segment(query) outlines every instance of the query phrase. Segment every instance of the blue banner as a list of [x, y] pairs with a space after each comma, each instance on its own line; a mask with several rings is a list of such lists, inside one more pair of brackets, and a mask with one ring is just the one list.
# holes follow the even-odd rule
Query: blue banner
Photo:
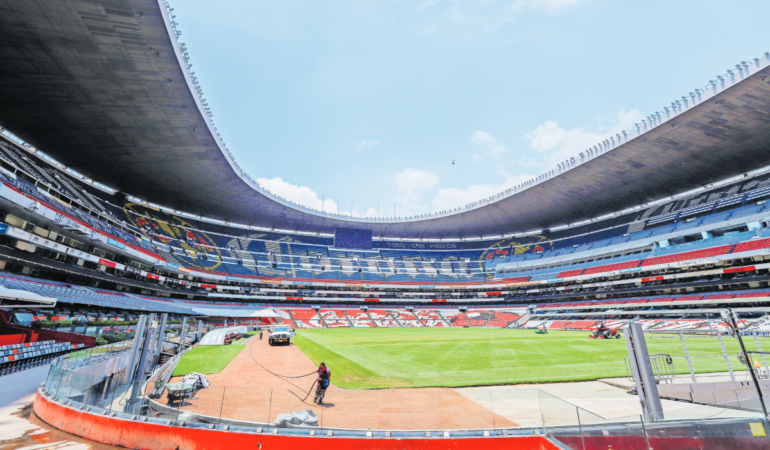
[[118, 248], [125, 250], [127, 248], [126, 245], [111, 238], [107, 238], [107, 244], [111, 245]]

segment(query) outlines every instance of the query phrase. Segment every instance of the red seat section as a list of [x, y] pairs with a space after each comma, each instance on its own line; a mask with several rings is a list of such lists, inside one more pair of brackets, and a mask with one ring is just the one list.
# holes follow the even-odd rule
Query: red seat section
[[429, 310], [415, 310], [414, 312], [424, 324], [427, 327], [446, 327], [445, 323], [438, 315], [435, 311]]
[[470, 325], [474, 327], [484, 327], [490, 315], [490, 310], [468, 310], [466, 313], [470, 322]]
[[659, 298], [654, 298], [650, 300], [649, 300], [648, 304], [649, 303], [670, 302], [675, 300], [675, 297], [663, 297]]
[[701, 295], [696, 295], [692, 296], [686, 296], [679, 297], [675, 300], [677, 301], [692, 301], [701, 300], [705, 297]]
[[565, 325], [564, 330], [586, 330], [595, 325], [597, 321], [589, 320], [579, 320]]
[[586, 269], [583, 275], [591, 274], [608, 272], [625, 269], [638, 267], [642, 260], [633, 260], [635, 261], [630, 261], [612, 264], [593, 267]]
[[389, 312], [405, 327], [415, 328], [423, 326], [421, 322], [416, 319], [415, 315], [414, 315], [408, 311], [398, 310], [394, 310]]
[[394, 321], [391, 315], [387, 311], [379, 310], [370, 310], [369, 314], [375, 322], [378, 327], [400, 327], [400, 325]]
[[694, 251], [674, 254], [656, 257], [647, 258], [642, 262], [642, 266], [649, 266], [672, 263], [673, 262], [697, 259], [721, 255], [729, 253], [729, 252], [733, 245], [730, 244], [722, 246], [715, 247]]
[[509, 312], [491, 310], [491, 316], [486, 326], [489, 327], [495, 327], [504, 328], [521, 318], [521, 315]]
[[516, 283], [529, 281], [530, 277], [528, 276], [523, 276], [519, 277], [505, 278], [500, 282], [505, 283]]
[[749, 251], [766, 248], [770, 248], [770, 237], [765, 239], [761, 239], [753, 240], [742, 242], [737, 244], [731, 253], [736, 253]]
[[562, 278], [575, 276], [580, 275], [583, 271], [585, 269], [574, 269], [576, 270], [572, 270], [561, 272], [557, 275], [557, 278]]
[[736, 297], [736, 294], [715, 294], [711, 295], [707, 295], [706, 300], [707, 300], [730, 299]]
[[320, 313], [327, 325], [331, 328], [349, 328], [350, 325], [342, 310], [320, 310]]
[[736, 296], [736, 298], [746, 298], [765, 297], [769, 297], [770, 295], [770, 291], [754, 291], [756, 292], [752, 292], [742, 293]]
[[627, 301], [626, 304], [639, 303], [646, 303], [650, 300], [645, 298], [646, 299], [632, 299]]
[[469, 326], [468, 321], [465, 316], [461, 311], [456, 313], [449, 313], [443, 314], [446, 318], [453, 327], [465, 327]]
[[375, 327], [375, 325], [369, 317], [364, 311], [360, 310], [345, 310], [345, 312], [349, 318], [351, 322], [353, 327]]
[[320, 318], [316, 312], [316, 311], [308, 309], [292, 309], [291, 313], [297, 323], [298, 326], [304, 328], [323, 328], [323, 324], [320, 322]]

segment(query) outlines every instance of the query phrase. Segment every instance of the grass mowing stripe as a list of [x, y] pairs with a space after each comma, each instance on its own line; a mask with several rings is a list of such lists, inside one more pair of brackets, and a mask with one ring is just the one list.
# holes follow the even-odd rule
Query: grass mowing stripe
[[220, 346], [199, 346], [190, 350], [182, 356], [171, 376], [184, 376], [191, 372], [199, 372], [205, 374], [213, 374], [221, 372], [227, 364], [245, 348], [245, 346], [239, 345], [224, 345]]
[[[529, 382], [585, 380], [626, 375], [622, 357], [627, 353], [625, 341], [590, 341], [586, 332], [565, 332], [535, 336], [531, 330], [481, 329], [435, 329], [381, 328], [371, 330], [365, 329], [300, 330], [300, 335], [326, 349], [327, 354], [336, 356], [334, 371], [338, 386], [352, 389], [373, 388], [445, 386], [464, 386], [525, 383]], [[362, 377], [361, 367], [379, 375], [375, 378]], [[350, 362], [357, 366], [350, 372], [355, 376], [345, 377]]]
[[[381, 376], [375, 372], [360, 364], [308, 338], [298, 334], [293, 341], [296, 346], [317, 366], [323, 360], [332, 371], [332, 383], [338, 386], [344, 386], [351, 389], [365, 389], [381, 387], [381, 385], [388, 382], [387, 378]], [[402, 385], [404, 382], [396, 382], [395, 385]]]

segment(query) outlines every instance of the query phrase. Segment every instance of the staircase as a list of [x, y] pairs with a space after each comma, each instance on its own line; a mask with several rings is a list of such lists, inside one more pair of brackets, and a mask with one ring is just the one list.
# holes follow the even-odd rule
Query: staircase
[[294, 326], [294, 329], [298, 329], [300, 328], [297, 323], [290, 309], [287, 309], [286, 312], [288, 313], [289, 317], [292, 322]]
[[352, 328], [353, 326], [353, 324], [349, 317], [347, 315], [345, 311], [346, 310], [341, 310], [343, 314], [343, 319], [347, 322], [348, 326]]
[[460, 311], [467, 322], [469, 328], [470, 327], [471, 327], [470, 319], [465, 311]]
[[315, 309], [316, 313], [317, 313], [321, 323], [323, 324], [324, 328], [331, 328], [327, 323], [323, 317], [320, 312], [320, 309]]
[[[528, 310], [526, 313], [514, 322], [514, 324], [513, 328], [519, 328], [523, 326], [531, 317], [531, 314]], [[509, 323], [507, 327], [511, 325]]]
[[404, 325], [398, 320], [397, 316], [392, 313], [393, 312], [387, 311], [388, 315], [400, 326], [398, 327], [404, 327]]
[[375, 327], [379, 327], [379, 326], [376, 321], [372, 318], [368, 310], [364, 310], [364, 311], [366, 315], [369, 319], [374, 325]]
[[443, 315], [439, 310], [437, 310], [435, 311], [440, 320], [447, 326], [445, 327], [451, 328], [452, 326], [452, 325]]
[[411, 314], [414, 315], [417, 320], [423, 327], [427, 327], [427, 325], [414, 311], [410, 311]]

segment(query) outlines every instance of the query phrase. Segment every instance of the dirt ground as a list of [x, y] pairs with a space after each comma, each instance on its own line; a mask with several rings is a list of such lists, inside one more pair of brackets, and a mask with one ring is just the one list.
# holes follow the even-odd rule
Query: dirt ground
[[[269, 372], [290, 376], [304, 375], [316, 371], [316, 367], [295, 345], [270, 347], [266, 340], [252, 339], [243, 351], [230, 362], [221, 373], [208, 376], [211, 386], [196, 393], [194, 398], [185, 401], [182, 410], [209, 416], [272, 423], [279, 414], [308, 409], [312, 409], [318, 417], [320, 426], [339, 428], [405, 430], [445, 430], [513, 427], [517, 425], [449, 388], [403, 389], [356, 391], [340, 389], [332, 384], [327, 391], [323, 407], [312, 403], [314, 391], [303, 401], [316, 378], [313, 374], [305, 378], [283, 379]], [[166, 403], [165, 393], [163, 398], [157, 401]], [[331, 367], [333, 381], [335, 368]], [[171, 382], [181, 380], [175, 377]]]

